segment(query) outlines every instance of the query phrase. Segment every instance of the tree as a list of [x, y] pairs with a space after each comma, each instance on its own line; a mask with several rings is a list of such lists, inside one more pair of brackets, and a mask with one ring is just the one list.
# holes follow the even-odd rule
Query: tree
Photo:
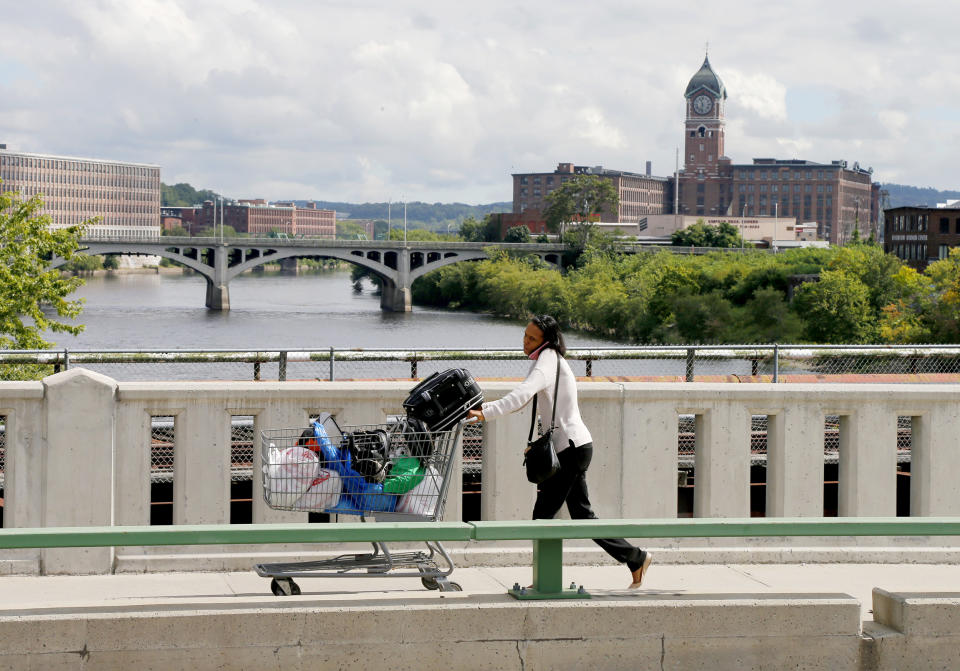
[[461, 222], [459, 234], [464, 241], [471, 242], [495, 242], [500, 240], [500, 225], [498, 215], [492, 214], [487, 214], [482, 222], [479, 221], [472, 216], [468, 216]]
[[177, 225], [170, 229], [164, 229], [160, 235], [167, 236], [179, 236], [188, 237], [189, 233], [183, 226]]
[[83, 329], [83, 325], [72, 325], [55, 317], [71, 319], [77, 317], [82, 309], [82, 301], [66, 299], [74, 290], [83, 284], [83, 280], [76, 277], [62, 277], [60, 271], [49, 268], [50, 258], [61, 257], [69, 261], [73, 259], [84, 229], [91, 221], [61, 229], [51, 229], [49, 216], [40, 214], [44, 203], [39, 195], [24, 201], [17, 193], [0, 191], [0, 349], [47, 349], [52, 345], [41, 337], [46, 330], [76, 335]]
[[347, 220], [336, 221], [336, 239], [341, 240], [350, 240], [365, 239], [366, 235], [364, 226], [355, 221]]
[[161, 207], [190, 207], [194, 205], [198, 205], [207, 200], [214, 201], [220, 196], [211, 190], [197, 190], [187, 183], [179, 183], [175, 185], [168, 185], [161, 183]]
[[546, 195], [545, 199], [548, 204], [543, 213], [546, 225], [553, 232], [559, 232], [562, 239], [564, 227], [569, 224], [575, 225], [580, 233], [579, 238], [582, 244], [581, 250], [589, 242], [589, 238], [596, 221], [605, 213], [617, 217], [619, 207], [619, 196], [611, 181], [596, 175], [578, 175], [563, 183], [556, 189]]
[[797, 290], [792, 306], [795, 312], [802, 317], [805, 323], [804, 335], [811, 341], [821, 343], [860, 343], [872, 340], [877, 327], [871, 311], [869, 290], [859, 278], [842, 270], [826, 270], [821, 273], [819, 281], [804, 284]]
[[207, 227], [201, 230], [197, 233], [197, 237], [204, 237], [219, 238], [221, 235], [225, 238], [233, 238], [246, 236], [246, 234], [240, 235], [231, 225], [225, 225], [221, 227], [219, 224], [211, 227]]
[[701, 218], [694, 224], [686, 228], [675, 231], [671, 236], [672, 246], [685, 246], [719, 248], [735, 248], [743, 246], [743, 241], [737, 229], [728, 222], [722, 222], [716, 226], [705, 224]]
[[504, 238], [504, 242], [513, 243], [527, 243], [531, 242], [531, 237], [529, 229], [526, 225], [518, 225], [508, 229]]

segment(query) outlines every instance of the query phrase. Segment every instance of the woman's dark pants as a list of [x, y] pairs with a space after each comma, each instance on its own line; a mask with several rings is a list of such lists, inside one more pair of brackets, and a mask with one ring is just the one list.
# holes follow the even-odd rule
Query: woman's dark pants
[[[592, 458], [592, 442], [579, 447], [570, 447], [558, 453], [560, 470], [550, 478], [539, 485], [539, 490], [533, 512], [533, 519], [553, 519], [565, 501], [571, 519], [597, 519], [589, 501], [585, 475]], [[593, 539], [599, 546], [620, 563], [626, 563], [631, 571], [637, 570], [642, 563], [643, 551], [622, 539]]]

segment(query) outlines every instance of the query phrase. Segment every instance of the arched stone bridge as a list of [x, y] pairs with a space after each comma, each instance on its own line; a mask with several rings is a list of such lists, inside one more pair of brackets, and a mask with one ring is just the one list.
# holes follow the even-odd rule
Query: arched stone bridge
[[[537, 255], [546, 262], [559, 267], [565, 246], [554, 243], [502, 243], [359, 241], [309, 239], [233, 238], [221, 242], [218, 238], [202, 238], [165, 236], [154, 239], [115, 237], [88, 237], [81, 240], [81, 252], [92, 255], [126, 254], [160, 256], [192, 269], [207, 279], [206, 307], [216, 310], [229, 310], [229, 282], [239, 274], [261, 265], [298, 257], [319, 257], [343, 260], [368, 269], [382, 279], [381, 309], [389, 311], [411, 311], [411, 287], [414, 280], [428, 272], [453, 263], [488, 258], [487, 249], [497, 248]], [[50, 264], [56, 268], [65, 262], [58, 257]]]

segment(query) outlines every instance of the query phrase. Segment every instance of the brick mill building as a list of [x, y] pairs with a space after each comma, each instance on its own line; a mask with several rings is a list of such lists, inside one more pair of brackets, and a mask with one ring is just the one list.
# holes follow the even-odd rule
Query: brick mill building
[[155, 165], [12, 151], [0, 143], [0, 186], [3, 190], [20, 192], [26, 199], [41, 194], [44, 202], [42, 213], [50, 216], [54, 229], [74, 225], [98, 216], [100, 221], [88, 228], [87, 234], [147, 238], [160, 236], [160, 167]]
[[[295, 236], [335, 239], [336, 235], [336, 214], [334, 210], [318, 209], [315, 203], [309, 203], [304, 207], [298, 207], [295, 203], [287, 202], [268, 203], [263, 199], [246, 199], [222, 203], [223, 223], [239, 233], [248, 233], [254, 236], [264, 236], [272, 232]], [[193, 233], [214, 226], [214, 202], [206, 201], [193, 215]], [[220, 210], [221, 204], [217, 202], [216, 213], [216, 224], [220, 225], [221, 217]]]
[[747, 217], [793, 218], [799, 224], [815, 222], [818, 238], [840, 245], [849, 240], [856, 228], [864, 239], [872, 234], [879, 239], [879, 184], [872, 183], [872, 170], [840, 160], [822, 163], [798, 159], [754, 158], [752, 163], [736, 164], [726, 155], [725, 134], [727, 90], [706, 57], [701, 67], [689, 81], [684, 93], [685, 109], [683, 155], [683, 168], [672, 178], [651, 176], [649, 162], [645, 174], [586, 167], [562, 162], [553, 173], [518, 173], [513, 175], [513, 212], [503, 217], [503, 228], [524, 223], [535, 233], [543, 230], [542, 210], [546, 205], [545, 196], [575, 174], [595, 174], [614, 182], [621, 199], [617, 223], [641, 223], [646, 215], [675, 214], [713, 219], [729, 218], [731, 222]]
[[948, 257], [950, 249], [960, 246], [960, 201], [953, 201], [936, 207], [922, 206], [906, 206], [886, 209], [884, 220], [885, 224], [884, 247], [885, 251], [893, 254], [915, 269], [922, 270], [930, 263]]
[[706, 57], [700, 69], [691, 79], [685, 91], [686, 111], [684, 135], [684, 166], [677, 178], [678, 189], [677, 202], [679, 214], [713, 216], [766, 216], [793, 217], [799, 222], [817, 222], [818, 237], [842, 245], [857, 228], [861, 236], [878, 235], [879, 185], [872, 183], [872, 169], [863, 169], [856, 162], [851, 169], [845, 161], [833, 161], [827, 164], [795, 159], [756, 158], [749, 164], [735, 164], [725, 154], [725, 110], [727, 91]]
[[548, 173], [519, 173], [513, 175], [513, 214], [519, 215], [529, 210], [541, 211], [547, 206], [546, 195], [576, 175], [596, 175], [612, 181], [620, 200], [617, 220], [626, 223], [637, 223], [644, 215], [670, 212], [671, 187], [669, 178], [650, 176], [648, 163], [646, 174], [606, 169], [601, 166], [591, 167], [575, 165], [571, 163], [560, 163], [555, 171]]

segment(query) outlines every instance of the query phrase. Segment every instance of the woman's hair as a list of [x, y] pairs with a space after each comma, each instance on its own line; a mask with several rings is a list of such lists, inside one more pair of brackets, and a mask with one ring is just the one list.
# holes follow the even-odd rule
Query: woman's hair
[[536, 315], [529, 321], [542, 331], [544, 338], [547, 347], [556, 351], [563, 357], [566, 353], [566, 348], [563, 336], [560, 330], [559, 325], [555, 318], [550, 315]]

